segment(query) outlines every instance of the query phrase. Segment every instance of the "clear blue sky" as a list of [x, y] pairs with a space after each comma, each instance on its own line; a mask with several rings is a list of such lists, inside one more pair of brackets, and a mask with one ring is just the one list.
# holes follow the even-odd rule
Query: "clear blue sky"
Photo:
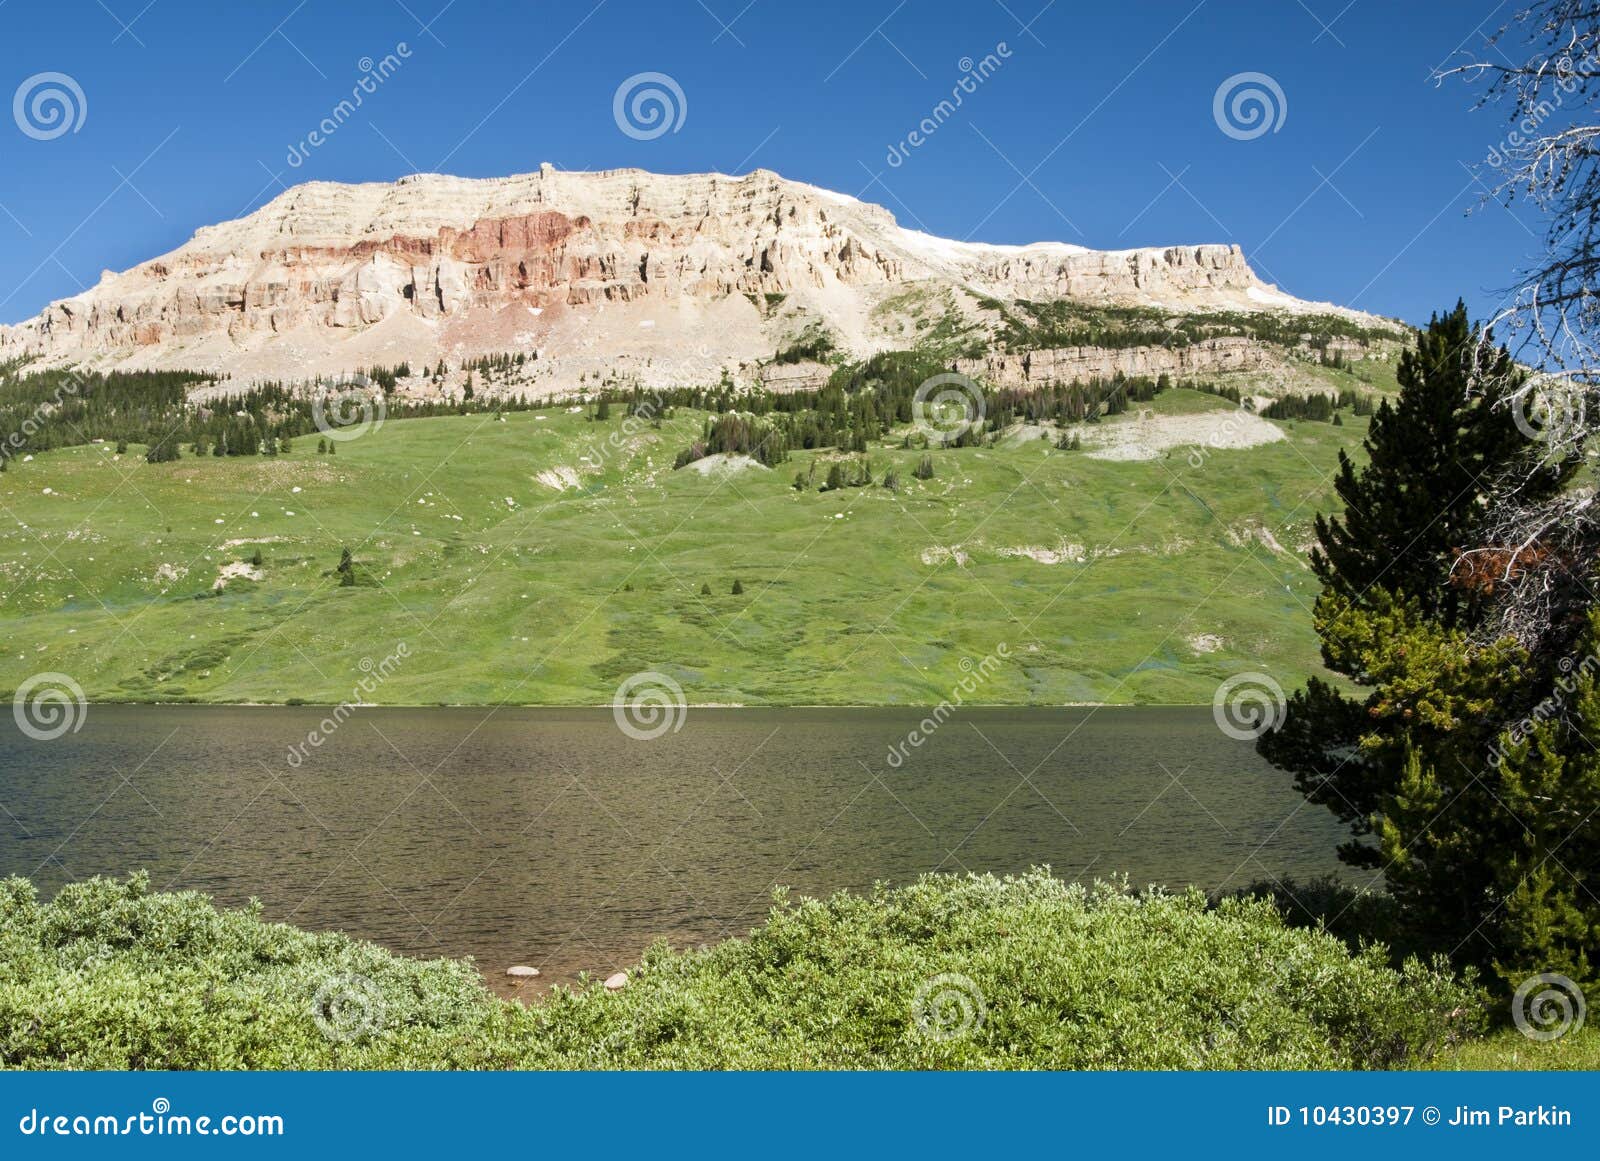
[[[904, 224], [952, 237], [1001, 242], [1058, 239], [1101, 248], [1221, 241], [1239, 243], [1261, 273], [1290, 292], [1418, 321], [1462, 295], [1482, 315], [1539, 243], [1537, 218], [1493, 206], [1467, 217], [1480, 191], [1464, 165], [1482, 158], [1505, 129], [1499, 111], [1472, 111], [1474, 93], [1459, 82], [1436, 88], [1429, 71], [1503, 19], [1513, 5], [1439, 0], [1122, 0], [1118, 3], [1029, 0], [571, 0], [0, 0], [0, 99], [43, 71], [70, 75], [88, 106], [78, 131], [39, 141], [0, 115], [0, 321], [14, 322], [94, 282], [103, 268], [123, 269], [181, 244], [198, 226], [246, 213], [297, 180], [386, 181], [420, 169], [484, 177], [531, 170], [544, 160], [563, 168], [741, 172], [759, 167], [886, 204]], [[1212, 113], [1218, 85], [1238, 72], [1264, 72], [1280, 85], [1288, 109], [1277, 130], [1248, 141], [1224, 135]], [[687, 106], [678, 131], [642, 141], [619, 130], [612, 96], [630, 75], [664, 72], [682, 88]], [[886, 154], [957, 85], [964, 57], [978, 61], [1004, 43], [1010, 55], [902, 165], [889, 167]], [[298, 169], [287, 155], [357, 85], [363, 58], [378, 61], [404, 43], [410, 56]]]

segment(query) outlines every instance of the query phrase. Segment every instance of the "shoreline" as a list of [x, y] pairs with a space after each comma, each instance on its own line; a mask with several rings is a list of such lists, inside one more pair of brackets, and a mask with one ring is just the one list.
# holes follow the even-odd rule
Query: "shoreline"
[[[393, 702], [377, 703], [298, 701], [286, 702], [241, 702], [188, 700], [161, 701], [85, 699], [84, 706], [120, 706], [309, 709], [331, 709], [345, 706], [354, 709], [531, 709], [548, 710], [571, 709], [607, 710], [625, 707], [625, 703], [499, 703]], [[678, 708], [685, 710], [725, 709], [752, 710], [795, 710], [886, 709], [917, 710], [937, 707], [937, 703], [705, 703], [687, 702]], [[1106, 709], [1209, 708], [1212, 702], [1065, 702], [1061, 703], [1009, 702], [988, 703], [966, 702], [956, 709]]]

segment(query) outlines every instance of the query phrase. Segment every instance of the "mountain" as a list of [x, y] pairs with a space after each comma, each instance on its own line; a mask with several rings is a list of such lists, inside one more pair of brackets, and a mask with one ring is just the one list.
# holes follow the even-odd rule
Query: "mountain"
[[[743, 176], [654, 174], [643, 171], [563, 172], [545, 164], [535, 173], [493, 180], [419, 174], [391, 183], [309, 183], [290, 189], [247, 217], [200, 229], [185, 245], [50, 306], [30, 321], [0, 329], [0, 354], [104, 368], [184, 368], [290, 380], [378, 365], [454, 363], [475, 356], [522, 351], [529, 359], [526, 391], [568, 391], [589, 377], [626, 377], [649, 385], [763, 376], [775, 384], [813, 382], [819, 369], [804, 356], [829, 351], [857, 354], [910, 345], [931, 330], [964, 339], [969, 365], [1000, 378], [1029, 378], [1030, 371], [985, 346], [1012, 303], [1064, 302], [1153, 309], [1178, 315], [1223, 311], [1338, 316], [1365, 328], [1388, 326], [1374, 317], [1294, 298], [1259, 280], [1237, 246], [1215, 244], [1100, 252], [1054, 241], [1020, 246], [951, 241], [904, 228], [884, 208], [760, 170]], [[1252, 360], [1237, 344], [1213, 358], [1200, 346], [1185, 370], [1233, 369]], [[1098, 360], [1071, 354], [1048, 365], [1094, 370]], [[795, 357], [772, 360], [786, 346]]]

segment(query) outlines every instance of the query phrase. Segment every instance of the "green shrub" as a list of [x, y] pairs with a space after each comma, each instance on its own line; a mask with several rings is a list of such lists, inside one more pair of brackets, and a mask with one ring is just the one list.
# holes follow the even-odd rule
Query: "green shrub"
[[151, 894], [143, 876], [72, 884], [45, 905], [25, 879], [0, 882], [0, 1059], [9, 1067], [40, 1068], [1368, 1068], [1419, 1064], [1478, 1026], [1471, 989], [1414, 961], [1395, 972], [1377, 948], [1353, 955], [1333, 937], [1287, 927], [1266, 900], [1228, 900], [1210, 909], [1201, 893], [1137, 896], [1112, 885], [1084, 889], [1035, 871], [1018, 878], [928, 876], [907, 887], [790, 903], [783, 895], [751, 937], [691, 953], [654, 946], [617, 994], [589, 983], [530, 1006], [495, 999], [469, 961], [413, 961], [338, 934], [314, 934], [262, 921], [258, 908], [219, 910], [198, 893]]

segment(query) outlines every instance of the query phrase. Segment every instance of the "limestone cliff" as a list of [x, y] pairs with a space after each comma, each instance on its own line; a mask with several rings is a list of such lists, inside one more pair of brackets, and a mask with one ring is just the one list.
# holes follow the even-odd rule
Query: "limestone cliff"
[[[1236, 246], [1212, 245], [1100, 252], [1060, 243], [1010, 246], [957, 242], [903, 229], [885, 209], [760, 170], [744, 176], [560, 172], [546, 165], [534, 174], [482, 181], [424, 173], [389, 184], [310, 183], [289, 190], [247, 217], [204, 228], [180, 248], [49, 306], [33, 319], [0, 330], [0, 353], [110, 367], [187, 367], [232, 372], [237, 377], [297, 377], [406, 360], [419, 365], [502, 351], [525, 351], [553, 391], [590, 372], [621, 372], [650, 383], [702, 379], [709, 368], [753, 368], [805, 324], [820, 323], [858, 355], [891, 344], [881, 324], [886, 302], [914, 287], [959, 288], [961, 298], [1078, 299], [1195, 310], [1332, 310], [1288, 297], [1257, 279]], [[1041, 352], [1026, 366], [1006, 356], [991, 369], [998, 378], [1063, 378], [1074, 361], [1071, 352]]]

